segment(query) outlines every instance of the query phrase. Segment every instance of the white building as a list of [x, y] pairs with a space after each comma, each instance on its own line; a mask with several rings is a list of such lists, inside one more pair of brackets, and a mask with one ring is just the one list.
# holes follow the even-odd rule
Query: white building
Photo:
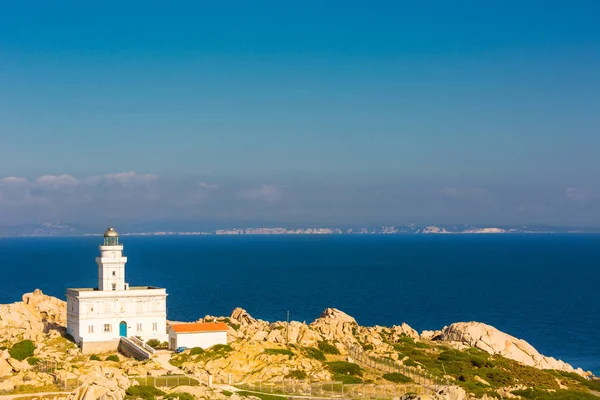
[[188, 323], [172, 324], [168, 325], [169, 347], [172, 351], [180, 347], [185, 347], [189, 348], [198, 347], [205, 349], [217, 344], [227, 344], [227, 336], [228, 326], [222, 322], [211, 322], [207, 323]]
[[105, 232], [103, 244], [99, 246], [101, 256], [96, 258], [98, 269], [98, 288], [87, 288], [67, 289], [67, 331], [81, 348], [84, 353], [98, 353], [117, 350], [120, 337], [140, 336], [143, 340], [157, 339], [163, 342], [169, 340], [166, 328], [166, 289], [149, 286], [130, 286], [125, 281], [125, 265], [128, 258], [123, 256], [123, 245], [119, 243], [118, 234], [112, 227]]

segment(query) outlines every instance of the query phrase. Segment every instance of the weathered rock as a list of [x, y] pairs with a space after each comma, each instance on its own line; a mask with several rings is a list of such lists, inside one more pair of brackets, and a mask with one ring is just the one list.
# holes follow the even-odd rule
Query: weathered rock
[[9, 376], [13, 374], [13, 367], [8, 363], [6, 359], [4, 359], [0, 358], [0, 377], [2, 377]]
[[125, 394], [125, 390], [129, 387], [130, 383], [128, 377], [124, 375], [122, 371], [112, 368], [106, 368], [103, 372], [99, 372], [92, 374], [86, 376], [83, 384], [68, 397], [69, 400], [123, 400]]
[[421, 339], [426, 340], [436, 340], [441, 336], [442, 332], [441, 330], [431, 331], [433, 330], [423, 330], [420, 336]]
[[230, 318], [234, 322], [236, 321], [243, 325], [247, 325], [255, 323], [257, 320], [252, 317], [247, 311], [243, 309], [238, 307], [233, 310], [231, 315]]
[[417, 331], [412, 328], [404, 322], [399, 326], [395, 325], [390, 328], [391, 332], [391, 340], [396, 342], [403, 336], [407, 336], [414, 339], [419, 339], [419, 335]]
[[574, 369], [571, 365], [559, 360], [541, 355], [534, 347], [522, 339], [518, 339], [499, 330], [489, 325], [478, 322], [459, 322], [451, 325], [443, 329], [439, 339], [451, 342], [458, 342], [470, 346], [478, 348], [490, 354], [499, 354], [505, 357], [519, 362], [523, 364], [541, 369], [552, 369], [570, 372], [575, 372], [581, 375], [589, 374], [580, 369]]
[[12, 358], [8, 358], [6, 361], [12, 368], [15, 372], [18, 372], [27, 371], [31, 369], [31, 365], [29, 365], [29, 363], [25, 361], [19, 361]]
[[358, 327], [358, 325], [355, 319], [347, 314], [335, 308], [326, 308], [315, 321], [310, 324], [310, 328], [317, 332], [323, 339], [335, 342], [338, 341], [347, 344], [355, 344], [357, 341], [354, 335]]

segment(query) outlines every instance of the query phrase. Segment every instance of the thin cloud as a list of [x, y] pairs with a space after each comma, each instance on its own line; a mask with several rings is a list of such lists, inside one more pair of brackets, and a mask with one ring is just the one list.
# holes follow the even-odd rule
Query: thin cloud
[[281, 189], [274, 185], [268, 184], [264, 184], [259, 187], [247, 189], [240, 192], [240, 196], [244, 199], [251, 201], [264, 201], [270, 203], [278, 202], [282, 198], [282, 193]]
[[219, 189], [219, 186], [215, 184], [210, 184], [205, 182], [201, 182], [197, 184], [199, 185], [198, 186], [205, 189], [211, 190], [215, 190]]
[[0, 180], [0, 182], [5, 183], [24, 183], [28, 182], [26, 178], [10, 176], [11, 177], [6, 177]]
[[587, 189], [567, 188], [565, 191], [566, 196], [571, 200], [582, 203], [588, 202], [593, 196], [593, 192], [591, 190]]
[[36, 179], [35, 183], [42, 185], [46, 185], [56, 187], [67, 186], [71, 186], [79, 184], [79, 180], [78, 180], [72, 176], [67, 174], [61, 175], [45, 175], [40, 177]]

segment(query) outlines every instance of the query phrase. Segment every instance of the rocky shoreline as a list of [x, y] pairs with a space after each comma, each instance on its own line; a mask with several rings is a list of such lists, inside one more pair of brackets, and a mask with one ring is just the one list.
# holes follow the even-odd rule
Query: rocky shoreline
[[[390, 375], [367, 365], [357, 365], [349, 349], [359, 349], [368, 358], [384, 360], [391, 366], [408, 368], [446, 382], [448, 388], [423, 398], [454, 399], [479, 398], [519, 398], [519, 392], [541, 388], [551, 394], [572, 391], [587, 396], [595, 394], [596, 387], [589, 384], [592, 374], [555, 358], [542, 355], [528, 343], [480, 322], [457, 322], [438, 331], [418, 332], [405, 323], [388, 327], [378, 326], [370, 327], [360, 326], [354, 318], [337, 309], [328, 308], [312, 323], [289, 322], [269, 322], [254, 318], [243, 309], [237, 307], [229, 317], [206, 316], [198, 321], [222, 321], [228, 324], [228, 347], [191, 354], [189, 350], [179, 355], [173, 355], [170, 362], [190, 377], [227, 376], [237, 382], [275, 382], [286, 380], [325, 382], [339, 380], [352, 383], [390, 382]], [[131, 376], [162, 376], [169, 372], [156, 360], [138, 361], [117, 356], [118, 362], [106, 355], [92, 359], [83, 355], [66, 336], [66, 302], [37, 291], [23, 295], [23, 301], [0, 306], [0, 393], [10, 393], [26, 387], [32, 391], [53, 387], [57, 380], [75, 379], [84, 384], [65, 398], [81, 400], [110, 399], [121, 400], [130, 386], [135, 384]], [[14, 344], [30, 339], [35, 345], [34, 355], [26, 360], [17, 360], [10, 354]], [[234, 398], [217, 389], [202, 385], [185, 389], [197, 398]], [[51, 374], [40, 370], [35, 364], [41, 360], [62, 366]], [[340, 373], [338, 366], [357, 366]], [[180, 387], [173, 392], [184, 390]]]

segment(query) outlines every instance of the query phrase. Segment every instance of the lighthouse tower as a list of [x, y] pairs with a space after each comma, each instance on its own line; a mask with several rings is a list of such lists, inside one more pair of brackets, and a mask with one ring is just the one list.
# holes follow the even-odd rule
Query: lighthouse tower
[[110, 226], [104, 234], [104, 240], [103, 244], [99, 246], [100, 252], [100, 256], [95, 258], [98, 266], [98, 290], [103, 291], [111, 290], [118, 291], [127, 290], [127, 285], [125, 282], [125, 265], [128, 258], [123, 256], [123, 245], [119, 243], [118, 233]]
[[166, 289], [153, 286], [130, 286], [125, 281], [125, 266], [128, 259], [123, 256], [123, 245], [119, 243], [118, 233], [112, 228], [108, 228], [103, 236], [103, 243], [99, 246], [100, 254], [96, 259], [98, 275], [98, 282], [96, 288], [67, 288], [67, 331], [81, 348], [84, 353], [102, 353], [116, 350], [122, 338], [136, 336], [145, 341], [155, 339], [165, 343], [168, 339], [166, 328]]

